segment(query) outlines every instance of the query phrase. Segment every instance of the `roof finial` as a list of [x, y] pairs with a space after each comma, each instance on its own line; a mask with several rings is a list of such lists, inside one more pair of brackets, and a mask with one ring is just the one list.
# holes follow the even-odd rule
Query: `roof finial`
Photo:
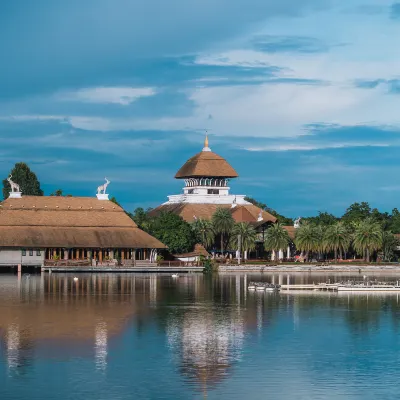
[[211, 151], [210, 147], [209, 149], [208, 133], [206, 129], [206, 135], [204, 143], [204, 147], [202, 151]]

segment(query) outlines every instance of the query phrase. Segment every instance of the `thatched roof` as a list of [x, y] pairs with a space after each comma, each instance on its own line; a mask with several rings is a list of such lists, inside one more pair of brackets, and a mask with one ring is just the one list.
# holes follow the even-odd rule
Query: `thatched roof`
[[[177, 203], [175, 204], [164, 204], [150, 211], [150, 215], [153, 216], [159, 215], [163, 211], [168, 212], [172, 212], [180, 216], [188, 222], [193, 222], [195, 218], [200, 218], [210, 220], [215, 212], [219, 207], [227, 208], [231, 210], [232, 215], [236, 222], [247, 222], [258, 225], [261, 222], [270, 222], [275, 223], [276, 219], [274, 216], [252, 204], [244, 205], [238, 205], [232, 209], [231, 204], [215, 204]], [[258, 221], [260, 211], [261, 211], [263, 219], [262, 221]]]
[[174, 257], [179, 258], [185, 258], [202, 256], [207, 257], [211, 255], [207, 252], [207, 251], [202, 244], [196, 244], [194, 250], [191, 252], [186, 253], [177, 255], [174, 255]]
[[292, 240], [294, 240], [296, 232], [296, 228], [293, 227], [295, 226], [283, 226], [284, 229], [288, 232], [289, 236]]
[[191, 158], [184, 164], [176, 174], [174, 178], [180, 179], [192, 177], [209, 177], [232, 178], [238, 177], [237, 173], [229, 163], [225, 159], [211, 151], [202, 151]]
[[138, 228], [134, 222], [124, 211], [121, 207], [108, 200], [97, 200], [97, 198], [69, 197], [24, 196], [20, 198], [9, 198], [0, 204], [0, 247], [33, 247], [44, 248], [48, 247], [83, 248], [164, 248], [167, 247], [153, 237]]

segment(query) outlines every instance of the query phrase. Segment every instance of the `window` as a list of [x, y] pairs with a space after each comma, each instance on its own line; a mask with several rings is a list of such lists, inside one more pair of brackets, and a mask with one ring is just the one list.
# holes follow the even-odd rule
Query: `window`
[[33, 249], [29, 250], [29, 256], [33, 256], [33, 250], [31, 250]]
[[41, 251], [40, 250], [36, 250], [36, 256], [40, 256], [41, 255]]
[[210, 194], [219, 194], [219, 190], [217, 189], [208, 189], [207, 193]]
[[193, 194], [194, 193], [194, 189], [189, 189], [188, 192], [188, 194]]
[[26, 250], [24, 249], [22, 249], [22, 256], [26, 256]]

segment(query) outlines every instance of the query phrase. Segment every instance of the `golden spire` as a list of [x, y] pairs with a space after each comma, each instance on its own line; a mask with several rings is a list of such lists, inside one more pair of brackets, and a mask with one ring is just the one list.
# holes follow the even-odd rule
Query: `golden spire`
[[209, 148], [208, 133], [206, 130], [206, 136], [205, 138], [203, 151], [207, 151], [208, 152], [212, 150]]
[[208, 148], [209, 146], [208, 135], [206, 130], [206, 135], [204, 145], [205, 148]]

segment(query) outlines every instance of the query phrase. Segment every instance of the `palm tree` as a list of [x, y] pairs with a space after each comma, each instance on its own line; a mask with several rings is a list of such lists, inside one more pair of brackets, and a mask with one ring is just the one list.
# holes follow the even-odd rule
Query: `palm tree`
[[201, 244], [207, 249], [208, 248], [213, 244], [215, 237], [215, 233], [211, 221], [200, 218], [195, 220], [192, 224], [192, 228]]
[[257, 233], [253, 226], [246, 222], [239, 222], [234, 225], [232, 232], [233, 234], [231, 242], [231, 246], [234, 247], [235, 245], [239, 247], [238, 245], [238, 241], [240, 238], [240, 247], [239, 251], [243, 251], [245, 256], [244, 255], [244, 259], [247, 259], [247, 253], [255, 248], [255, 244], [257, 237]]
[[235, 222], [231, 214], [230, 210], [225, 208], [219, 207], [215, 212], [212, 217], [212, 222], [213, 228], [216, 234], [221, 234], [221, 253], [223, 253], [224, 247], [224, 236], [229, 234], [233, 227]]
[[394, 253], [394, 251], [397, 247], [399, 245], [399, 241], [392, 233], [388, 231], [384, 231], [382, 234], [382, 244], [383, 260], [386, 261], [391, 261], [393, 257]]
[[342, 222], [338, 222], [333, 225], [328, 226], [324, 234], [323, 239], [324, 249], [330, 251], [334, 250], [334, 256], [336, 262], [338, 257], [338, 252], [345, 252], [350, 248], [352, 238], [350, 233], [346, 225]]
[[275, 252], [281, 250], [279, 249], [284, 249], [288, 246], [290, 239], [289, 235], [286, 229], [284, 229], [282, 224], [276, 223], [266, 230], [265, 235], [264, 248], [268, 251], [272, 251], [275, 259]]
[[296, 230], [295, 243], [297, 249], [301, 251], [306, 253], [306, 260], [310, 252], [317, 251], [321, 248], [321, 240], [320, 229], [316, 225], [305, 222]]
[[353, 245], [355, 250], [360, 254], [362, 254], [363, 258], [368, 262], [370, 261], [370, 256], [371, 252], [377, 250], [382, 247], [383, 238], [383, 234], [382, 229], [380, 224], [370, 218], [366, 218], [358, 223], [355, 229], [353, 241]]

